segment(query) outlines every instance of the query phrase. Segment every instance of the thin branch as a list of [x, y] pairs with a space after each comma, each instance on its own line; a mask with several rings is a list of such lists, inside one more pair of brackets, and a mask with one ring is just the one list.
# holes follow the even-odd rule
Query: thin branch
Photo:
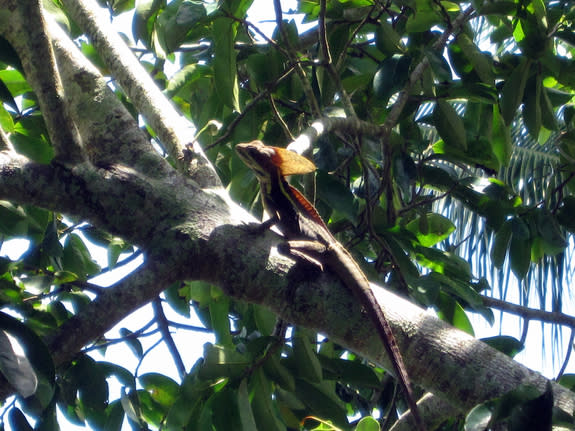
[[148, 332], [144, 332], [154, 324], [154, 320], [152, 320], [139, 329], [119, 338], [112, 339], [108, 339], [104, 342], [95, 342], [90, 346], [82, 350], [85, 353], [100, 350], [116, 344], [124, 343], [128, 340], [136, 339], [144, 337], [148, 337], [153, 335], [159, 332], [159, 328], [155, 328]]
[[102, 268], [98, 274], [99, 275], [100, 275], [113, 271], [134, 261], [143, 254], [141, 249], [138, 249], [125, 258], [120, 261], [116, 262], [117, 263], [113, 266], [108, 266], [104, 268]]
[[379, 136], [383, 131], [382, 127], [366, 121], [361, 120], [355, 117], [348, 118], [334, 117], [322, 117], [317, 119], [294, 140], [288, 147], [289, 150], [294, 151], [299, 154], [303, 154], [311, 149], [314, 143], [319, 137], [332, 131], [337, 131], [345, 133], [349, 133], [358, 135], [360, 134], [370, 136]]
[[268, 100], [270, 104], [273, 113], [276, 120], [282, 129], [287, 138], [291, 141], [293, 141], [294, 137], [291, 132], [288, 126], [283, 119], [280, 114], [275, 103], [273, 96], [270, 93], [268, 96]]
[[575, 329], [575, 317], [570, 316], [559, 312], [552, 312], [526, 307], [510, 303], [499, 299], [483, 296], [483, 301], [484, 305], [498, 309], [524, 318], [528, 320], [538, 320], [542, 322], [557, 324], [569, 327], [570, 328]]
[[295, 68], [292, 66], [265, 89], [252, 98], [248, 104], [244, 108], [227, 127], [224, 133], [213, 142], [205, 147], [208, 150], [227, 140], [235, 128], [251, 109], [252, 109], [265, 97], [270, 95], [271, 93], [280, 83], [294, 72]]
[[321, 52], [323, 56], [323, 61], [328, 65], [332, 64], [332, 59], [331, 54], [329, 49], [329, 45], [327, 37], [326, 24], [326, 6], [327, 0], [320, 0], [320, 10], [318, 16], [318, 25], [319, 41]]
[[[375, 6], [373, 6], [370, 10], [356, 27], [346, 42], [345, 46], [341, 51], [345, 53], [348, 50], [356, 36], [368, 20]], [[336, 60], [335, 70], [341, 70], [341, 69], [346, 58], [346, 55], [342, 55]], [[372, 42], [367, 43], [371, 44]]]
[[321, 53], [323, 57], [322, 62], [333, 81], [340, 95], [346, 115], [349, 117], [356, 117], [355, 110], [349, 96], [343, 87], [338, 72], [334, 66], [331, 55], [327, 36], [326, 23], [326, 6], [327, 0], [320, 0], [320, 11], [318, 17], [318, 28]]
[[296, 53], [291, 44], [289, 36], [283, 22], [282, 9], [280, 0], [273, 0], [275, 14], [276, 16], [276, 23], [283, 39], [287, 47], [287, 55], [293, 67], [294, 67], [302, 85], [302, 89], [308, 100], [311, 110], [312, 115], [316, 118], [321, 117], [321, 110], [312, 88], [300, 62], [298, 60]]
[[104, 334], [127, 315], [153, 299], [172, 282], [167, 269], [162, 269], [162, 265], [149, 262], [113, 286], [108, 288], [92, 302], [83, 309], [81, 314], [76, 315], [64, 323], [55, 334], [47, 342], [53, 354], [54, 363], [58, 365], [68, 360], [86, 344]]
[[213, 333], [213, 330], [203, 327], [193, 325], [185, 324], [178, 322], [173, 321], [169, 321], [169, 325], [174, 328], [192, 331], [198, 332], [209, 333]]
[[158, 296], [152, 303], [152, 307], [154, 311], [155, 318], [165, 343], [173, 359], [181, 379], [183, 380], [186, 374], [186, 369], [181, 356], [170, 332], [169, 324], [162, 307], [162, 302]]
[[159, 340], [154, 343], [147, 349], [143, 353], [141, 358], [139, 358], [139, 362], [134, 371], [134, 376], [136, 377], [139, 373], [140, 366], [142, 365], [143, 361], [147, 355], [153, 351], [157, 346], [159, 346], [162, 341], [161, 337]]

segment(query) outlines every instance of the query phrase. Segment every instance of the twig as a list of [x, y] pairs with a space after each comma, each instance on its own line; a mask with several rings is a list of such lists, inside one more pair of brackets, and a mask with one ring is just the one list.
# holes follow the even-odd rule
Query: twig
[[273, 0], [276, 18], [276, 22], [281, 35], [287, 47], [287, 52], [288, 58], [298, 74], [302, 88], [310, 106], [312, 114], [315, 118], [319, 118], [321, 115], [321, 110], [312, 88], [308, 80], [301, 64], [298, 60], [289, 38], [289, 35], [283, 24], [282, 11], [280, 0]]
[[575, 330], [575, 317], [570, 316], [559, 312], [552, 312], [526, 307], [490, 297], [485, 296], [482, 298], [484, 305], [498, 309], [524, 318], [530, 320], [538, 320], [542, 322], [552, 323], [566, 326]]
[[186, 369], [180, 354], [170, 332], [168, 321], [163, 310], [161, 301], [158, 296], [152, 303], [155, 317], [159, 329], [162, 335], [163, 340], [166, 344], [168, 350], [172, 356], [180, 377], [183, 380], [186, 374]]
[[272, 109], [272, 111], [276, 120], [281, 127], [284, 133], [289, 140], [293, 142], [294, 138], [288, 126], [283, 119], [280, 114], [277, 108], [274, 100], [272, 95], [268, 93], [268, 100]]
[[328, 39], [327, 36], [325, 14], [326, 16], [326, 4], [327, 0], [320, 0], [320, 11], [318, 17], [318, 22], [319, 42], [322, 55], [323, 56], [322, 63], [333, 80], [336, 86], [341, 98], [345, 112], [348, 117], [356, 117], [355, 110], [349, 96], [343, 87], [338, 73], [332, 61], [332, 57], [330, 52]]
[[295, 71], [294, 67], [291, 67], [274, 82], [268, 86], [268, 88], [254, 96], [244, 108], [241, 113], [238, 114], [227, 127], [224, 133], [212, 143], [205, 146], [206, 151], [218, 145], [228, 139], [228, 138], [232, 133], [235, 128], [251, 109], [255, 107], [260, 100], [269, 95], [271, 91], [285, 79]]
[[211, 335], [213, 332], [213, 330], [203, 327], [193, 325], [185, 324], [173, 321], [169, 321], [169, 325], [172, 327], [179, 329], [188, 330], [198, 332], [210, 333]]

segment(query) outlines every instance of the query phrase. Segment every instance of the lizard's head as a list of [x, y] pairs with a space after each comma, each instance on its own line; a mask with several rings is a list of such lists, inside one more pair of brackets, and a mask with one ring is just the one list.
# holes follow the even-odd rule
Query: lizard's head
[[236, 145], [236, 151], [243, 162], [255, 172], [258, 179], [264, 180], [270, 177], [274, 173], [278, 173], [282, 176], [286, 176], [296, 174], [303, 174], [315, 171], [316, 167], [310, 160], [294, 152], [279, 147], [267, 146], [258, 140], [247, 143], [243, 143]]

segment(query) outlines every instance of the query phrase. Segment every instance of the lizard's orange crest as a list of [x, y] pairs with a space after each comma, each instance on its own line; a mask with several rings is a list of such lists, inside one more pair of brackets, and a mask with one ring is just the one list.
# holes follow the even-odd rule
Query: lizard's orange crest
[[257, 161], [261, 165], [266, 164], [266, 160], [278, 169], [283, 177], [296, 174], [305, 174], [313, 172], [317, 169], [312, 161], [292, 151], [287, 150], [283, 148], [271, 146], [266, 146], [263, 142], [255, 140], [249, 143], [238, 144], [236, 148], [240, 156], [249, 157]]

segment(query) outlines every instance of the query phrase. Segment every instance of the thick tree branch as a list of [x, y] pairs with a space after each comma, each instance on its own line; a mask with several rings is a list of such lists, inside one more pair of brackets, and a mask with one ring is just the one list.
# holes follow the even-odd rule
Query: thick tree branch
[[75, 122], [79, 130], [91, 162], [99, 166], [105, 166], [111, 163], [125, 164], [149, 176], [162, 177], [172, 174], [174, 170], [151, 145], [148, 138], [140, 129], [136, 120], [109, 87], [106, 81], [95, 67], [91, 64], [54, 20], [49, 18], [49, 30], [65, 89], [68, 103]]
[[17, 52], [25, 72], [28, 81], [35, 90], [52, 143], [55, 149], [56, 157], [61, 163], [73, 164], [80, 163], [85, 160], [80, 137], [72, 120], [65, 102], [65, 97], [50, 42], [48, 38], [40, 0], [1, 0], [0, 9], [4, 9], [9, 14], [0, 14], [0, 33], [12, 46]]
[[[226, 256], [221, 256], [216, 260], [228, 262], [232, 274], [242, 274], [231, 277], [227, 274], [214, 274], [211, 280], [223, 287], [228, 294], [237, 298], [264, 305], [289, 322], [324, 333], [332, 340], [390, 369], [390, 365], [379, 342], [375, 331], [351, 292], [347, 290], [334, 275], [310, 271], [298, 265], [288, 266], [282, 261], [273, 262], [262, 258], [254, 248], [253, 242], [239, 249], [234, 249], [238, 244], [237, 237], [230, 234], [226, 227], [216, 229], [210, 238], [218, 243], [224, 241], [224, 247], [218, 250], [226, 252]], [[501, 395], [521, 384], [532, 384], [544, 391], [547, 381], [544, 377], [515, 362], [510, 358], [468, 335], [449, 326], [424, 310], [386, 290], [375, 288], [374, 292], [394, 330], [409, 373], [413, 381], [462, 410], [466, 410], [481, 402]], [[575, 397], [570, 391], [555, 384], [553, 388], [557, 406], [571, 412], [575, 405]]]
[[140, 268], [113, 286], [108, 288], [78, 314], [64, 323], [55, 336], [47, 341], [53, 357], [54, 363], [58, 366], [73, 358], [82, 348], [103, 335], [126, 316], [151, 301], [168, 286], [171, 281], [168, 271], [157, 263], [147, 263]]

